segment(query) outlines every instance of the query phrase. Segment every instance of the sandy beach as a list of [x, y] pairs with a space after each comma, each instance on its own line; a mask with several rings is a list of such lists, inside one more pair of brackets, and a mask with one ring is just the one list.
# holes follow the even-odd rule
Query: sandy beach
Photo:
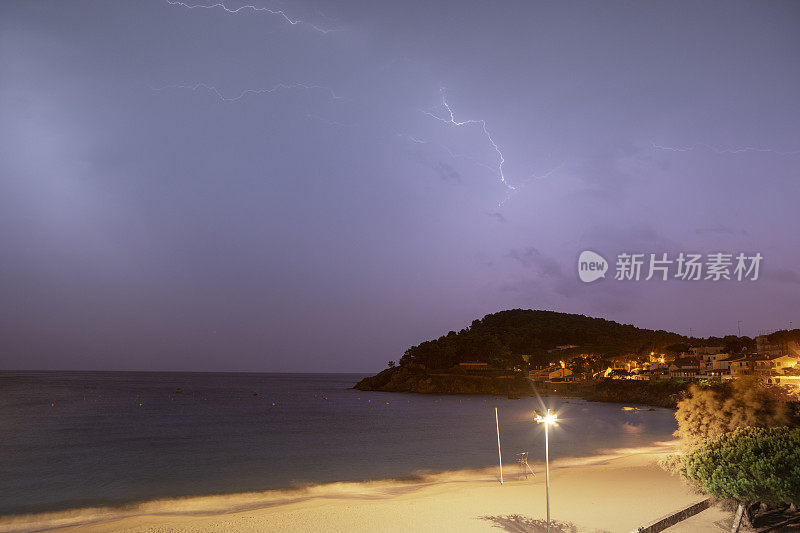
[[[358, 483], [335, 483], [290, 490], [162, 500], [121, 508], [100, 508], [0, 519], [0, 532], [45, 530], [102, 532], [117, 531], [286, 531], [462, 531], [523, 531], [502, 517], [515, 515], [541, 519], [545, 517], [545, 487], [544, 464], [535, 464], [536, 477], [520, 478], [517, 464], [504, 465], [505, 482], [501, 487], [497, 469], [471, 470], [424, 475], [412, 480], [388, 480]], [[551, 515], [554, 520], [574, 523], [582, 531], [628, 532], [702, 498], [678, 479], [661, 470], [656, 463], [658, 458], [672, 449], [672, 442], [644, 449], [617, 450], [592, 458], [555, 460], [551, 464]], [[718, 527], [697, 517], [694, 531], [718, 531]]]

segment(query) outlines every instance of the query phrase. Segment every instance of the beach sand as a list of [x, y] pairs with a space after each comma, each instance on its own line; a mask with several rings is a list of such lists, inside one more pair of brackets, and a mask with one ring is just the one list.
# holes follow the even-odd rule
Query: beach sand
[[[123, 508], [95, 509], [0, 519], [0, 532], [59, 529], [63, 532], [156, 531], [216, 532], [220, 531], [341, 532], [407, 531], [526, 531], [501, 517], [512, 515], [541, 519], [546, 517], [544, 464], [532, 465], [538, 476], [520, 480], [517, 464], [504, 465], [505, 482], [501, 487], [497, 469], [473, 470], [424, 475], [417, 479], [325, 484], [300, 489], [155, 501]], [[699, 500], [702, 496], [692, 492], [678, 477], [671, 476], [659, 468], [655, 461], [670, 450], [675, 443], [663, 443], [649, 448], [615, 451], [592, 458], [554, 460], [551, 464], [551, 515], [554, 520], [574, 523], [582, 531], [628, 532]], [[693, 531], [720, 531], [719, 527], [699, 516], [694, 519]]]

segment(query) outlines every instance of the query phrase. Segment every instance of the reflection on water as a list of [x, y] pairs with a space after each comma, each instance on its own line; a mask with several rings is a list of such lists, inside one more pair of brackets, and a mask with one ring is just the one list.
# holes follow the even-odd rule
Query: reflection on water
[[[543, 461], [544, 429], [532, 421], [532, 409], [543, 407], [534, 397], [517, 400], [488, 396], [446, 396], [360, 392], [350, 388], [362, 375], [328, 374], [260, 374], [0, 372], [0, 514], [187, 495], [223, 493], [290, 487], [301, 483], [403, 477], [419, 472], [489, 467], [497, 460], [494, 407], [498, 406], [504, 458], [529, 450], [531, 464]], [[670, 440], [676, 424], [671, 410], [622, 410], [619, 404], [589, 403], [574, 399], [545, 398], [548, 407], [557, 408], [559, 423], [550, 433], [551, 459], [591, 456], [608, 449], [643, 447]]]

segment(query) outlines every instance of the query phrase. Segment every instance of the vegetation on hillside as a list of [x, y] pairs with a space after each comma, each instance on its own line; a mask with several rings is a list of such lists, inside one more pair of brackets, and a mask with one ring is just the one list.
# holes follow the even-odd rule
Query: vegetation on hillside
[[408, 349], [400, 360], [401, 364], [417, 363], [431, 369], [438, 369], [451, 367], [461, 362], [474, 361], [486, 362], [497, 368], [513, 368], [525, 365], [522, 355], [531, 355], [531, 364], [543, 364], [563, 358], [564, 353], [556, 347], [570, 345], [578, 346], [581, 352], [613, 357], [628, 354], [644, 355], [654, 351], [661, 352], [668, 346], [689, 342], [689, 339], [678, 334], [660, 330], [648, 330], [603, 319], [549, 311], [516, 309], [490, 314], [458, 332], [452, 331], [437, 339], [423, 342]]
[[800, 343], [800, 329], [793, 329], [791, 330], [779, 330], [767, 335], [768, 340], [773, 344], [794, 342], [796, 343]]

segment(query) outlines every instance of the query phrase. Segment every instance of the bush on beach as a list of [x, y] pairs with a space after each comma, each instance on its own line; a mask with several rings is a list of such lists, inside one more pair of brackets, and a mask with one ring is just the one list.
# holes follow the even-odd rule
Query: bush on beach
[[681, 470], [684, 476], [698, 483], [704, 492], [718, 498], [746, 502], [756, 501], [774, 505], [781, 504], [800, 504], [800, 429], [785, 427], [762, 428], [749, 427], [738, 429], [707, 441], [683, 456]]
[[794, 394], [784, 388], [766, 384], [756, 376], [748, 376], [721, 387], [691, 386], [687, 397], [679, 402], [676, 417], [679, 429], [674, 433], [681, 441], [682, 453], [668, 456], [660, 462], [662, 467], [696, 484], [701, 491], [712, 496], [737, 503], [738, 507], [734, 522], [737, 531], [740, 523], [752, 524], [756, 508], [765, 508], [770, 505], [796, 505], [800, 500], [800, 431], [798, 421], [798, 407]]
[[679, 402], [676, 417], [678, 428], [675, 434], [686, 449], [690, 449], [702, 443], [707, 439], [713, 439], [742, 427], [779, 427], [789, 425], [792, 420], [791, 411], [784, 392], [778, 387], [765, 385], [757, 376], [748, 376], [734, 381], [729, 387], [717, 388], [691, 386], [687, 397]]

